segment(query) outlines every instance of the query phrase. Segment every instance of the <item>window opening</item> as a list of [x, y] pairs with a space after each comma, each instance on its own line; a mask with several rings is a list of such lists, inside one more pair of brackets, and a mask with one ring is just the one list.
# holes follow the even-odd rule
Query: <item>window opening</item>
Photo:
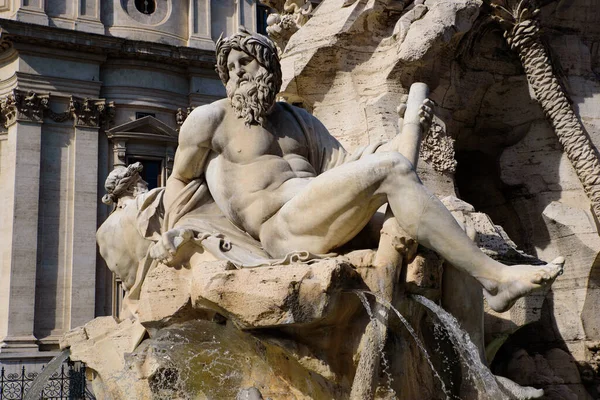
[[135, 114], [135, 118], [138, 119], [140, 119], [147, 116], [151, 116], [155, 118], [156, 116], [156, 114], [155, 113], [145, 112], [136, 112]]
[[264, 35], [268, 35], [266, 30], [267, 26], [267, 18], [270, 13], [271, 13], [271, 9], [269, 7], [262, 5], [257, 5], [257, 19], [256, 17], [257, 25], [257, 32]]
[[145, 14], [149, 15], [154, 13], [156, 9], [156, 1], [154, 0], [135, 0], [134, 4], [137, 10], [142, 13]]
[[162, 177], [162, 160], [151, 159], [147, 159], [135, 157], [129, 157], [128, 163], [131, 164], [136, 162], [140, 162], [143, 166], [143, 169], [140, 174], [143, 180], [148, 183], [148, 191], [158, 187], [163, 186]]

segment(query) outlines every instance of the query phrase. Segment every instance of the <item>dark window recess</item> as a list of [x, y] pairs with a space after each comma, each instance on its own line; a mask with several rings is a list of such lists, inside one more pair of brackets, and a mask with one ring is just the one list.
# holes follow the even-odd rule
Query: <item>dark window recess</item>
[[155, 113], [143, 112], [137, 112], [136, 111], [135, 116], [136, 119], [140, 119], [147, 116], [151, 116], [155, 118], [156, 116], [156, 114]]
[[144, 14], [148, 14], [149, 15], [154, 13], [156, 9], [156, 1], [154, 0], [135, 0], [134, 2], [136, 9], [140, 12]]
[[267, 30], [266, 32], [267, 24], [267, 18], [271, 11], [269, 7], [262, 5], [258, 5], [257, 8], [257, 19], [256, 17], [257, 25], [257, 32], [264, 35], [267, 35]]
[[304, 106], [302, 102], [293, 102], [292, 105], [296, 107], [303, 108], [304, 108]]
[[139, 162], [143, 165], [143, 169], [140, 175], [141, 175], [142, 179], [148, 183], [148, 189], [150, 190], [160, 186], [162, 186], [162, 160], [152, 160], [137, 158], [129, 158], [129, 164]]

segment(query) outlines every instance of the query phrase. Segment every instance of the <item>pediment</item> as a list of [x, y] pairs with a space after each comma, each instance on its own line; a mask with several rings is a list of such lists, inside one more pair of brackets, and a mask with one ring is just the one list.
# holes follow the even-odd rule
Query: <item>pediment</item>
[[145, 117], [132, 121], [123, 124], [112, 128], [106, 131], [107, 136], [111, 139], [128, 139], [147, 140], [163, 142], [177, 142], [178, 138], [178, 132], [174, 129], [152, 116], [145, 116]]

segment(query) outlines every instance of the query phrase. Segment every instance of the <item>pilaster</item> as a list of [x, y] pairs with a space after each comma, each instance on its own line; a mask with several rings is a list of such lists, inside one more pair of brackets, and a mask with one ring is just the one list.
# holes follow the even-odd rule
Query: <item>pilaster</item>
[[8, 148], [9, 160], [8, 181], [12, 183], [8, 188], [7, 204], [3, 204], [7, 226], [3, 227], [5, 240], [2, 244], [2, 277], [0, 287], [0, 305], [3, 309], [0, 312], [6, 318], [0, 318], [0, 353], [37, 351], [36, 339], [33, 334], [34, 321], [38, 231], [38, 220], [42, 118], [44, 110], [48, 107], [48, 96], [40, 96], [33, 92], [15, 91], [1, 102], [1, 114], [5, 125], [8, 129]]
[[105, 34], [105, 29], [100, 19], [100, 0], [75, 0], [76, 8], [76, 21], [75, 30], [83, 31], [92, 33], [101, 34]]
[[74, 195], [72, 214], [73, 249], [71, 259], [71, 281], [69, 330], [82, 325], [94, 318], [95, 308], [96, 262], [96, 240], [95, 233], [97, 225], [97, 209], [99, 130], [102, 124], [113, 115], [113, 105], [102, 100], [79, 99], [73, 98], [71, 102], [71, 109], [75, 118], [74, 163], [73, 191]]
[[208, 50], [214, 50], [215, 46], [211, 36], [211, 19], [210, 0], [190, 0], [189, 23], [189, 34], [188, 46], [190, 47]]
[[45, 0], [16, 0], [14, 4], [16, 12], [13, 19], [23, 22], [40, 25], [48, 25], [49, 20], [47, 15], [45, 12]]

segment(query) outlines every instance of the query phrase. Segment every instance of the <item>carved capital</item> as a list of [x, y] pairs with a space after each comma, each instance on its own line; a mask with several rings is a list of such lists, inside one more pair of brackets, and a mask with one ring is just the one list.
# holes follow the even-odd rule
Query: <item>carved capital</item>
[[50, 94], [38, 94], [33, 91], [26, 92], [15, 88], [12, 93], [7, 96], [0, 101], [0, 110], [2, 117], [2, 122], [6, 128], [19, 120], [42, 123], [43, 121], [44, 111], [48, 109], [49, 105], [49, 100]]
[[71, 97], [70, 102], [70, 111], [75, 121], [75, 125], [90, 127], [99, 127], [110, 122], [114, 118], [115, 112], [114, 102], [108, 102], [103, 99], [92, 99], [86, 98], [82, 99], [74, 97]]
[[178, 108], [176, 114], [176, 122], [179, 127], [184, 123], [187, 118], [194, 109], [195, 107], [191, 106], [186, 109]]

